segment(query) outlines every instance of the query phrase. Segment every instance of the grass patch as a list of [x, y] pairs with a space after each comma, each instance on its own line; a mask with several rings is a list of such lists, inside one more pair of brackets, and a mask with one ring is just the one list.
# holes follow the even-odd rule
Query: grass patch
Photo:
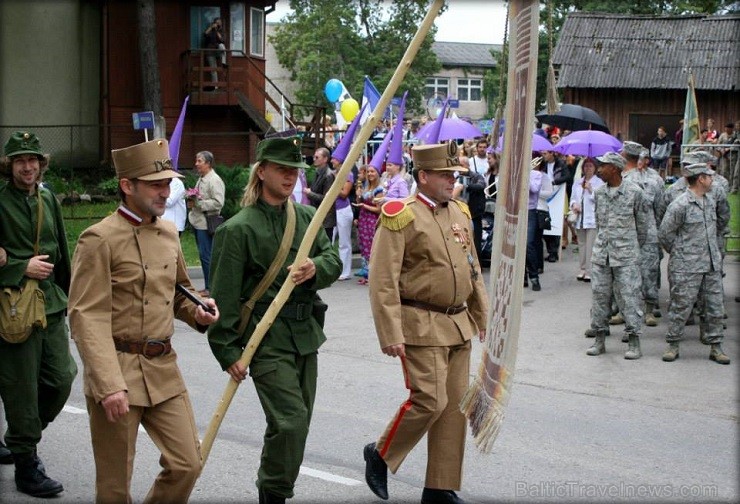
[[[98, 222], [115, 211], [119, 203], [115, 201], [103, 203], [78, 203], [71, 205], [63, 205], [62, 209], [68, 245], [71, 254], [73, 254], [80, 235], [85, 229]], [[199, 256], [195, 240], [195, 235], [191, 229], [187, 228], [181, 237], [181, 245], [187, 266], [200, 266]]]
[[728, 200], [731, 212], [730, 229], [730, 237], [727, 241], [727, 251], [736, 255], [740, 253], [740, 211], [739, 213], [740, 205], [740, 194], [736, 193], [728, 195]]

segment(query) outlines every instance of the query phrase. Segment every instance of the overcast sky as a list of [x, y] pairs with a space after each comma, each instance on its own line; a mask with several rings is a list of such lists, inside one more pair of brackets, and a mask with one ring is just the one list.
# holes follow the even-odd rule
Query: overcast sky
[[[449, 9], [436, 19], [435, 23], [438, 29], [436, 37], [437, 41], [501, 44], [503, 39], [506, 10], [506, 3], [502, 0], [448, 0]], [[281, 0], [276, 3], [276, 10], [267, 16], [267, 22], [276, 22], [290, 11], [288, 0]]]

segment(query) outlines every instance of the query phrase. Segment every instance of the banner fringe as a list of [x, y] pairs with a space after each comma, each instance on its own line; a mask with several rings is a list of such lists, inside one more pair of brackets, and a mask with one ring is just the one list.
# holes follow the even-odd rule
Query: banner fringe
[[[460, 408], [469, 420], [470, 427], [474, 437], [474, 442], [481, 452], [490, 453], [504, 419], [504, 398], [492, 398], [485, 391], [479, 378], [476, 378], [461, 401]], [[507, 395], [501, 383], [497, 382], [501, 386], [496, 388]]]

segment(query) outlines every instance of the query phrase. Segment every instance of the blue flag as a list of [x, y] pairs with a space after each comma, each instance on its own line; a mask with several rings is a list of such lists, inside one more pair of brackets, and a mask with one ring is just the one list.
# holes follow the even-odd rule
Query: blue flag
[[[379, 102], [381, 95], [368, 76], [365, 76], [364, 81], [364, 88], [361, 106], [365, 108], [360, 118], [360, 125], [364, 124]], [[383, 118], [387, 117], [387, 111], [383, 114]]]

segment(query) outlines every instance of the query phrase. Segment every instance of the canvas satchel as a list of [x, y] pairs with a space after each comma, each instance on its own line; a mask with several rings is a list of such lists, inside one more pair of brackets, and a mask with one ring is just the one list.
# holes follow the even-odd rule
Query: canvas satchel
[[[15, 287], [4, 287], [0, 293], [0, 338], [9, 343], [16, 344], [25, 342], [36, 327], [47, 328], [47, 322], [45, 312], [45, 295], [39, 287], [36, 279], [29, 278], [21, 288]], [[37, 195], [38, 201], [36, 241], [34, 247], [34, 256], [38, 256], [41, 229], [43, 217], [43, 200], [40, 193], [40, 188], [37, 187]]]

